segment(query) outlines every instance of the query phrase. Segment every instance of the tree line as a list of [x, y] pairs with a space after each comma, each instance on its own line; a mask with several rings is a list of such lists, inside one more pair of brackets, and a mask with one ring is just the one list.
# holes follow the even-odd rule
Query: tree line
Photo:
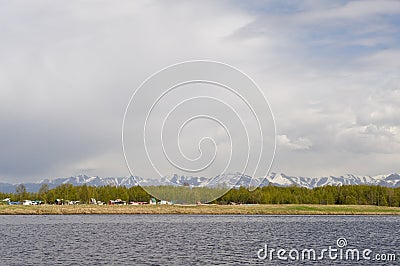
[[[246, 188], [242, 187], [230, 190], [225, 194], [214, 200], [210, 203], [225, 204], [235, 203], [252, 204], [321, 204], [366, 205], [389, 206], [400, 207], [400, 188], [392, 188], [368, 185], [347, 185], [343, 186], [327, 186], [310, 189], [296, 186], [285, 187], [269, 186], [258, 188], [252, 191]], [[85, 185], [79, 186], [74, 186], [70, 184], [63, 184], [54, 188], [50, 189], [47, 184], [43, 184], [37, 193], [27, 192], [24, 185], [17, 185], [15, 193], [0, 193], [0, 199], [8, 198], [12, 201], [21, 201], [26, 199], [42, 201], [46, 203], [53, 203], [58, 199], [63, 199], [77, 201], [84, 203], [89, 203], [91, 198], [104, 202], [111, 200], [120, 199], [128, 202], [135, 201], [148, 201], [153, 197], [140, 186], [136, 186], [128, 188], [123, 186], [122, 187], [108, 186], [94, 187]], [[177, 194], [185, 194], [185, 191], [193, 192], [189, 195], [214, 195], [221, 195], [215, 192], [219, 189], [203, 188], [168, 187]], [[148, 187], [147, 191], [156, 191], [162, 187]], [[186, 203], [184, 201], [176, 203]]]
[[385, 206], [400, 207], [400, 188], [393, 188], [368, 185], [346, 185], [344, 186], [328, 186], [318, 187], [311, 189], [293, 186], [285, 187], [267, 186], [251, 191], [245, 188], [233, 189], [215, 201], [216, 203], [225, 204], [232, 202], [251, 204], [318, 204], [357, 205], [370, 205]]
[[105, 202], [111, 200], [120, 199], [126, 201], [150, 201], [151, 196], [139, 186], [131, 187], [132, 188], [109, 186], [103, 186], [97, 187], [84, 185], [80, 186], [74, 186], [71, 184], [63, 184], [51, 189], [47, 184], [43, 184], [40, 188], [38, 192], [27, 192], [25, 186], [22, 184], [16, 187], [16, 193], [0, 193], [0, 199], [10, 198], [10, 201], [22, 201], [27, 199], [34, 200], [39, 200], [45, 203], [55, 203], [57, 199], [61, 199], [73, 201], [78, 201], [82, 203], [89, 203], [91, 198]]

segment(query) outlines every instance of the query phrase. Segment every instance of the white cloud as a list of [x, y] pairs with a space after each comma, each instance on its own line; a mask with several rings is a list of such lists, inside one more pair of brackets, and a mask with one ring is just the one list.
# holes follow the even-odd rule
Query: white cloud
[[277, 138], [278, 148], [279, 146], [293, 150], [308, 150], [312, 147], [312, 143], [309, 139], [302, 137], [292, 140], [286, 135], [278, 135]]

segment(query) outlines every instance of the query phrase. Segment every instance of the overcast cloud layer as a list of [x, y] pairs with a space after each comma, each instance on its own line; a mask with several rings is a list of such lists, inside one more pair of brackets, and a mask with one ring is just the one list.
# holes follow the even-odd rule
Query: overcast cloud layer
[[0, 182], [23, 182], [82, 173], [103, 176], [129, 176], [121, 150], [121, 124], [126, 105], [135, 88], [151, 74], [171, 64], [194, 59], [205, 59], [225, 62], [241, 69], [255, 80], [269, 100], [276, 119], [278, 149], [272, 171], [307, 176], [335, 175], [348, 173], [372, 175], [399, 171], [400, 143], [400, 1], [256, 1], [248, 3], [243, 1], [78, 1], [0, 1]]

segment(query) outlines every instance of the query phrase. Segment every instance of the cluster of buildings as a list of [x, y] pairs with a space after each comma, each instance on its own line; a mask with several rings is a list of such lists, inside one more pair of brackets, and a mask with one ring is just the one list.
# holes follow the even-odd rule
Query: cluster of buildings
[[21, 202], [15, 202], [10, 200], [10, 198], [7, 198], [0, 201], [1, 204], [14, 205], [39, 205], [44, 204], [44, 202], [39, 200], [24, 200]]
[[[173, 203], [169, 201], [162, 200], [157, 202], [156, 198], [152, 198], [148, 201], [150, 202], [137, 202], [133, 201], [129, 202], [121, 200], [122, 199], [109, 200], [107, 203], [91, 198], [89, 204], [102, 205], [143, 205], [147, 204], [154, 205], [158, 204], [163, 205], [172, 205]], [[39, 200], [24, 200], [21, 202], [14, 202], [9, 199], [11, 198], [7, 198], [0, 201], [1, 204], [14, 205], [39, 205], [44, 204], [44, 202]], [[74, 205], [83, 204], [82, 202], [62, 199], [56, 199], [54, 203], [56, 205]]]
[[[136, 201], [127, 202], [120, 199], [112, 200], [111, 199], [108, 203], [108, 205], [143, 205], [147, 204], [154, 205], [158, 204], [163, 205], [172, 205], [173, 203], [169, 201], [162, 200], [158, 202], [157, 201], [155, 198], [152, 198], [148, 201], [150, 202], [134, 202]], [[92, 200], [94, 200], [93, 204], [96, 204], [96, 202], [93, 198]]]

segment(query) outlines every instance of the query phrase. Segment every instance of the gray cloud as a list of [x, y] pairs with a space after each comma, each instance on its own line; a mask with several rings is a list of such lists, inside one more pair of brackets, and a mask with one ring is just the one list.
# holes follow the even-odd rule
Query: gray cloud
[[35, 3], [2, 1], [0, 13], [0, 32], [2, 39], [0, 46], [0, 181], [21, 181], [76, 174], [81, 171], [104, 175], [129, 175], [123, 161], [120, 138], [122, 118], [126, 105], [134, 89], [151, 74], [164, 67], [184, 60], [209, 59], [225, 62], [238, 67], [254, 78], [269, 99], [275, 114], [280, 142], [275, 165], [272, 170], [301, 175], [340, 174], [346, 172], [373, 174], [398, 171], [398, 154], [400, 150], [399, 127], [399, 103], [400, 53], [398, 47], [400, 40], [398, 23], [389, 16], [399, 14], [398, 1], [359, 1], [343, 3], [339, 1], [299, 1], [290, 5], [274, 1], [243, 4], [234, 2], [158, 2], [121, 1], [117, 4], [110, 1], [92, 3], [35, 1]]

